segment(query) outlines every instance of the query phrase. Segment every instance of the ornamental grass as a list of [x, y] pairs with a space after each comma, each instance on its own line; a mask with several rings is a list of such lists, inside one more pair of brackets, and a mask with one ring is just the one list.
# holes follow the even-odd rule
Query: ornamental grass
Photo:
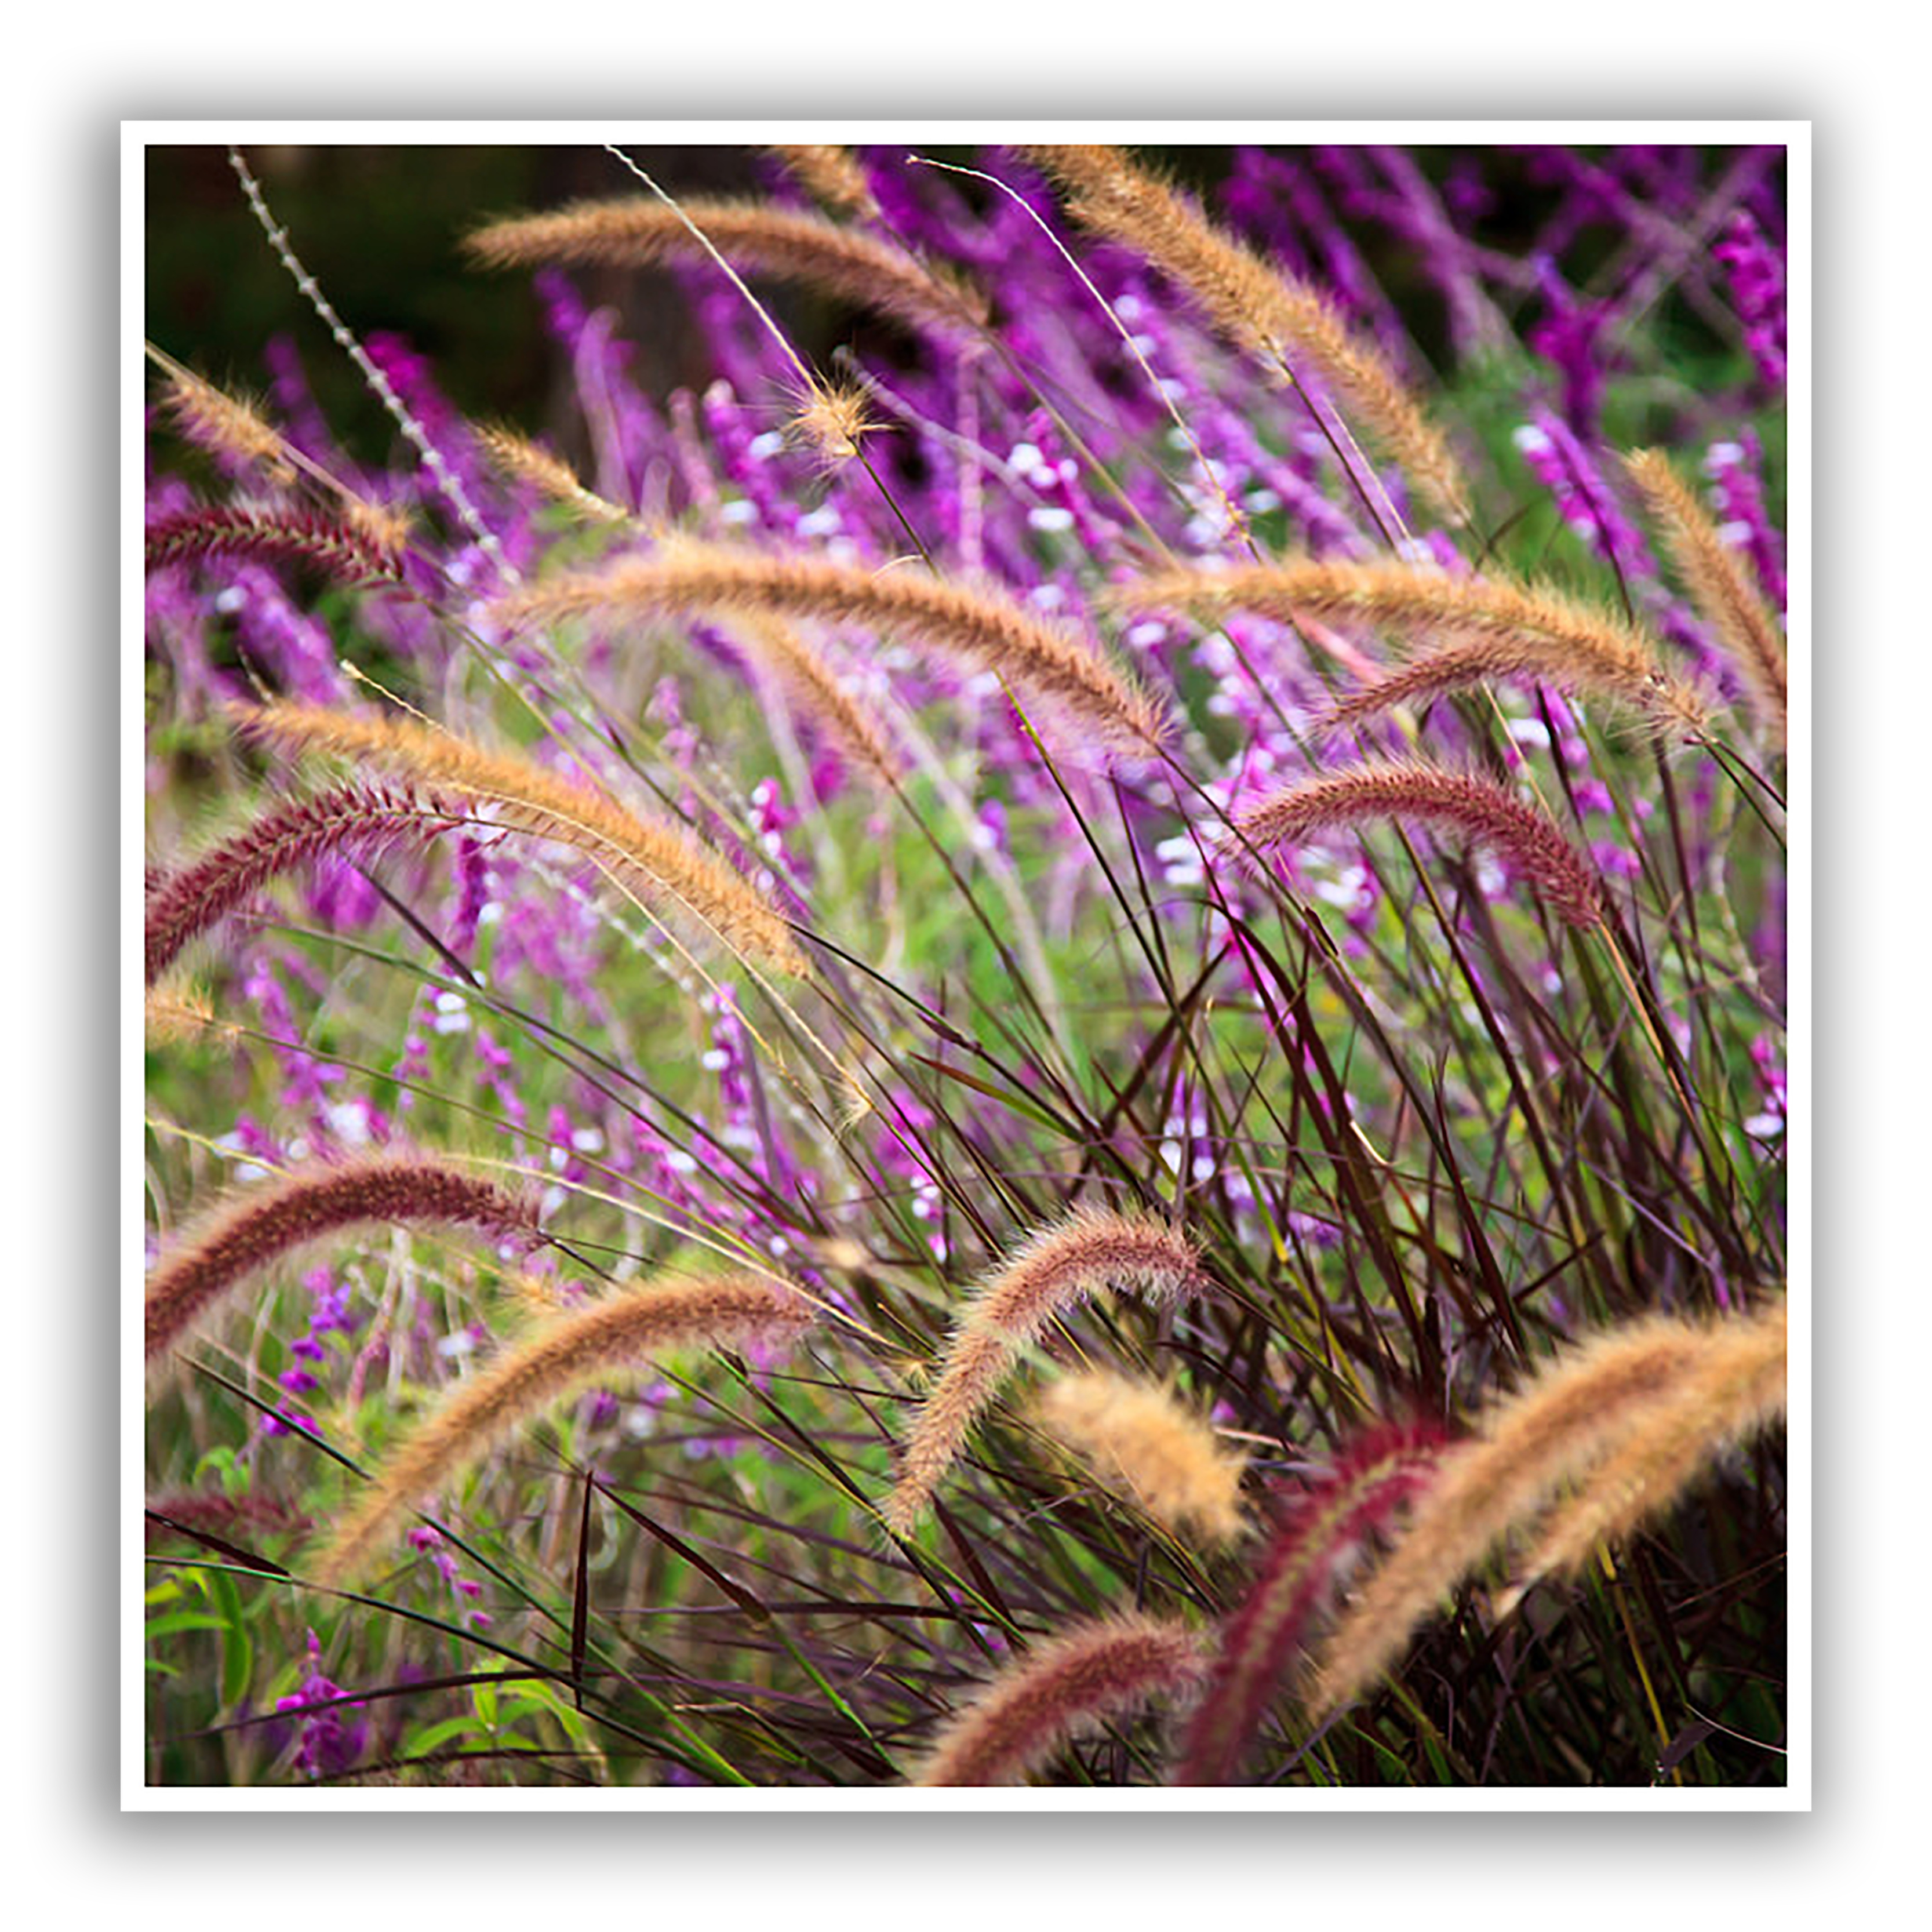
[[[414, 262], [457, 332], [433, 359], [370, 312], [267, 150], [237, 149], [220, 176], [286, 300], [260, 340], [236, 344], [152, 315], [146, 529], [145, 1376], [146, 1780], [152, 1786], [913, 1788], [1232, 1787], [1776, 1786], [1787, 1739], [1786, 763], [1808, 733], [1788, 698], [1781, 152], [1711, 148], [916, 149], [753, 147], [698, 174], [595, 150], [568, 206], [491, 189]], [[460, 323], [491, 314], [530, 350], [464, 364]]]

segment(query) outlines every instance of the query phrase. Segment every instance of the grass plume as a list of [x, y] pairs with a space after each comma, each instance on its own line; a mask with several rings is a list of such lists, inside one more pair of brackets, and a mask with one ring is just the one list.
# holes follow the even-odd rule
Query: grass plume
[[836, 145], [772, 146], [770, 152], [801, 184], [824, 206], [864, 218], [875, 217], [878, 212], [863, 169], [848, 148]]
[[1514, 1394], [1490, 1406], [1472, 1438], [1444, 1453], [1434, 1481], [1417, 1504], [1402, 1535], [1333, 1630], [1324, 1648], [1310, 1704], [1318, 1718], [1359, 1695], [1397, 1658], [1422, 1618], [1504, 1537], [1534, 1516], [1564, 1484], [1587, 1473], [1695, 1382], [1732, 1344], [1723, 1325], [1656, 1316], [1601, 1334], [1551, 1361]]
[[304, 562], [352, 585], [373, 580], [399, 584], [403, 578], [399, 544], [367, 520], [301, 509], [260, 509], [226, 504], [211, 504], [151, 521], [144, 531], [145, 563], [148, 570], [206, 557], [276, 563]]
[[1201, 1537], [1214, 1544], [1232, 1543], [1244, 1532], [1240, 1493], [1245, 1458], [1223, 1448], [1212, 1428], [1168, 1388], [1102, 1370], [1058, 1377], [1042, 1390], [1035, 1406], [1035, 1418], [1048, 1434], [1074, 1451], [1104, 1486], [1128, 1498], [1180, 1538]]
[[1022, 1244], [980, 1288], [948, 1345], [933, 1387], [920, 1407], [904, 1450], [897, 1483], [882, 1512], [889, 1528], [903, 1536], [916, 1521], [1019, 1353], [1039, 1337], [1052, 1318], [1101, 1292], [1126, 1290], [1159, 1300], [1202, 1294], [1211, 1286], [1190, 1242], [1167, 1223], [1097, 1209], [1078, 1209]]
[[814, 725], [845, 764], [889, 792], [899, 784], [901, 761], [884, 720], [850, 692], [824, 654], [790, 626], [777, 619], [748, 615], [740, 619], [735, 637], [782, 688], [790, 704]]
[[525, 484], [585, 521], [618, 525], [629, 520], [627, 512], [586, 487], [563, 460], [506, 426], [492, 424], [472, 425], [471, 432], [482, 450], [495, 466], [512, 479]]
[[1626, 455], [1624, 465], [1651, 518], [1662, 532], [1667, 550], [1694, 604], [1735, 669], [1761, 724], [1784, 742], [1787, 728], [1788, 670], [1786, 644], [1773, 616], [1752, 586], [1736, 556], [1725, 545], [1713, 524], [1661, 451], [1650, 448]]
[[435, 795], [405, 785], [382, 786], [356, 782], [301, 800], [264, 814], [194, 862], [160, 878], [147, 894], [145, 910], [146, 974], [151, 987], [166, 973], [186, 946], [235, 912], [272, 880], [326, 858], [370, 857], [404, 842], [426, 842], [464, 819], [460, 810]]
[[1586, 929], [1602, 920], [1603, 887], [1598, 874], [1544, 814], [1520, 802], [1503, 787], [1486, 778], [1412, 761], [1394, 761], [1325, 774], [1282, 787], [1243, 812], [1234, 822], [1235, 843], [1262, 851], [1299, 845], [1316, 835], [1348, 826], [1390, 819], [1421, 823], [1491, 847], [1507, 859], [1549, 908], [1574, 926]]
[[949, 1721], [911, 1782], [920, 1786], [983, 1786], [1018, 1784], [1046, 1764], [1070, 1739], [1108, 1719], [1138, 1711], [1155, 1698], [1186, 1694], [1198, 1684], [1208, 1661], [1200, 1634], [1186, 1624], [1124, 1614], [1084, 1623], [1032, 1648]]
[[1575, 1573], [1598, 1545], [1619, 1542], [1668, 1507], [1723, 1444], [1751, 1435], [1783, 1415], [1787, 1397], [1788, 1310], [1782, 1294], [1754, 1316], [1726, 1322], [1712, 1333], [1708, 1348], [1670, 1394], [1654, 1404], [1622, 1444], [1604, 1460], [1577, 1495], [1553, 1509], [1523, 1568], [1524, 1584], [1498, 1598], [1498, 1613], [1505, 1615], [1529, 1583], [1547, 1574]]
[[386, 1154], [316, 1165], [278, 1175], [236, 1192], [164, 1254], [146, 1278], [144, 1311], [145, 1356], [151, 1364], [239, 1284], [299, 1245], [366, 1224], [472, 1226], [500, 1238], [532, 1243], [542, 1238], [534, 1198], [428, 1155]]
[[909, 568], [874, 572], [813, 556], [762, 553], [676, 538], [648, 556], [622, 561], [598, 572], [560, 575], [500, 600], [494, 608], [505, 619], [548, 623], [571, 617], [710, 610], [856, 625], [910, 638], [1007, 680], [1026, 696], [1046, 700], [1108, 753], [1144, 755], [1162, 744], [1169, 723], [1157, 700], [1098, 649], [1069, 629], [1044, 623], [1007, 598]]
[[1215, 572], [1180, 570], [1160, 573], [1120, 587], [1113, 601], [1136, 608], [1175, 608], [1215, 614], [1246, 609], [1292, 625], [1304, 613], [1326, 622], [1373, 625], [1418, 647], [1413, 656], [1387, 676], [1341, 700], [1323, 722], [1332, 725], [1357, 723], [1396, 706], [1498, 679], [1530, 678], [1564, 691], [1600, 695], [1637, 714], [1652, 730], [1693, 736], [1708, 724], [1708, 706], [1695, 688], [1666, 673], [1649, 638], [1632, 622], [1550, 589], [1498, 579], [1458, 579], [1402, 563], [1335, 562], [1294, 559]]
[[1193, 298], [1222, 335], [1285, 368], [1313, 374], [1353, 424], [1383, 448], [1442, 515], [1458, 523], [1468, 516], [1468, 488], [1449, 444], [1376, 347], [1353, 332], [1328, 298], [1220, 230], [1183, 196], [1118, 149], [1105, 146], [1035, 145], [1018, 150], [1052, 177], [1068, 196], [1068, 212], [1078, 223], [1142, 255]]
[[1223, 1623], [1209, 1683], [1190, 1722], [1174, 1780], [1184, 1785], [1230, 1784], [1278, 1687], [1289, 1674], [1313, 1625], [1352, 1558], [1429, 1480], [1444, 1439], [1439, 1430], [1420, 1423], [1379, 1426], [1352, 1441], [1334, 1463], [1288, 1504], [1258, 1562], [1246, 1597]]
[[[692, 200], [682, 202], [682, 214], [734, 268], [802, 284], [854, 305], [878, 310], [913, 327], [962, 334], [978, 330], [986, 320], [983, 301], [962, 283], [872, 236], [841, 226], [816, 214], [758, 202]], [[578, 202], [556, 211], [496, 221], [473, 232], [465, 244], [472, 260], [486, 267], [575, 266], [634, 267], [708, 258], [679, 210], [650, 197]]]
[[242, 466], [260, 468], [274, 482], [285, 488], [295, 483], [296, 475], [282, 435], [269, 423], [254, 399], [224, 391], [179, 364], [150, 344], [146, 352], [163, 371], [162, 400], [166, 413], [186, 439]]
[[454, 1390], [388, 1458], [355, 1509], [337, 1526], [310, 1568], [316, 1581], [338, 1585], [358, 1574], [382, 1546], [400, 1518], [424, 1497], [446, 1486], [506, 1435], [586, 1385], [626, 1375], [671, 1352], [790, 1341], [814, 1318], [809, 1303], [788, 1285], [770, 1276], [736, 1272], [707, 1279], [666, 1280], [625, 1291], [542, 1322]]
[[236, 721], [249, 730], [296, 747], [384, 765], [492, 802], [502, 824], [583, 850], [649, 907], [680, 914], [750, 962], [796, 976], [809, 970], [782, 917], [744, 879], [686, 831], [670, 822], [629, 812], [510, 752], [493, 752], [448, 732], [398, 719], [367, 717], [279, 700], [254, 708], [235, 707]]

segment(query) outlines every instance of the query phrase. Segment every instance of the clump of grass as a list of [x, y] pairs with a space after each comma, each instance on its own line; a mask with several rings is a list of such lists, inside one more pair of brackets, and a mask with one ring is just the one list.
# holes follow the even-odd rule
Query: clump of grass
[[[1774, 1782], [1785, 1774], [1783, 1402], [1786, 1280], [1784, 801], [1758, 754], [1781, 712], [1783, 429], [1762, 272], [1737, 318], [1696, 236], [1781, 232], [1768, 151], [1238, 151], [1198, 204], [1117, 149], [1036, 148], [1058, 200], [992, 154], [973, 168], [881, 148], [765, 154], [827, 212], [693, 200], [609, 149], [651, 196], [491, 226], [478, 247], [543, 271], [531, 293], [555, 356], [541, 420], [478, 430], [406, 343], [351, 330], [233, 152], [238, 201], [398, 434], [338, 435], [280, 349], [263, 403], [164, 377], [147, 505], [148, 1109], [155, 1316], [182, 1372], [148, 1384], [150, 1784], [386, 1780], [797, 1786], [1021, 1781], [1310, 1786]], [[692, 309], [690, 387], [648, 392], [608, 273], [622, 262], [672, 268], [638, 295]], [[266, 1174], [204, 1214], [212, 1154]], [[1713, 656], [1744, 700], [1734, 718], [1697, 681]], [[1616, 329], [1569, 331], [1566, 289]], [[768, 311], [760, 276], [806, 297]]]
[[[1585, 1477], [1597, 1503], [1560, 1529], [1559, 1546], [1567, 1554], [1579, 1526], [1610, 1525], [1628, 1505], [1630, 1467], [1610, 1471], [1611, 1490], [1596, 1492], [1606, 1453], [1639, 1443], [1638, 1462], [1652, 1472], [1642, 1504], [1654, 1508], [1673, 1493], [1715, 1438], [1768, 1414], [1781, 1400], [1785, 1328], [1781, 1304], [1765, 1317], [1716, 1325], [1658, 1316], [1609, 1331], [1568, 1352], [1486, 1414], [1474, 1438], [1444, 1455], [1401, 1538], [1328, 1636], [1310, 1702], [1318, 1717], [1358, 1696], [1394, 1660], [1426, 1612], [1505, 1535], [1534, 1514], [1564, 1482]], [[1684, 1430], [1682, 1400], [1693, 1394], [1707, 1402], [1736, 1377], [1741, 1355], [1745, 1366], [1738, 1394], [1708, 1414], [1713, 1430]]]

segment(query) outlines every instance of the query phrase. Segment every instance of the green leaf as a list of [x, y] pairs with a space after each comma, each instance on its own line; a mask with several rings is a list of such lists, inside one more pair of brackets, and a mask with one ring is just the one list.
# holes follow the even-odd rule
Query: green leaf
[[224, 1705], [237, 1705], [244, 1698], [252, 1678], [254, 1647], [247, 1628], [243, 1600], [232, 1576], [217, 1572], [210, 1576], [211, 1589], [221, 1614], [223, 1633], [221, 1682], [221, 1696]]
[[148, 1642], [187, 1630], [224, 1630], [227, 1625], [222, 1617], [196, 1611], [179, 1611], [160, 1617], [146, 1625], [145, 1636]]

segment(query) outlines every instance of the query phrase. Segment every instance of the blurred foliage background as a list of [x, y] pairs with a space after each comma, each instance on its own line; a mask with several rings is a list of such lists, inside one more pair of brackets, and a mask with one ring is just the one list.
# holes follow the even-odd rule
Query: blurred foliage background
[[[250, 150], [272, 208], [299, 254], [353, 328], [396, 332], [428, 359], [450, 398], [466, 412], [508, 416], [529, 430], [560, 428], [568, 383], [542, 332], [528, 276], [480, 273], [462, 261], [460, 237], [488, 218], [586, 197], [634, 194], [638, 186], [601, 147], [281, 146]], [[146, 154], [146, 326], [154, 340], [217, 380], [260, 385], [262, 344], [277, 332], [292, 332], [325, 413], [350, 436], [381, 428], [379, 409], [296, 296], [254, 222], [220, 148], [157, 145]], [[688, 309], [663, 275], [605, 271], [576, 277], [592, 302], [617, 306], [639, 353], [633, 376], [651, 394], [704, 384], [712, 374]], [[1526, 148], [1421, 147], [1408, 152], [1431, 183], [1480, 177], [1483, 242], [1504, 254], [1528, 248], [1558, 197]], [[638, 147], [628, 150], [664, 188], [685, 196], [760, 194], [779, 178], [768, 158], [743, 146]], [[1408, 245], [1381, 224], [1357, 224], [1355, 238], [1366, 260], [1432, 362], [1447, 359], [1442, 300]], [[865, 330], [860, 317], [766, 282], [760, 290], [806, 350], [820, 355]], [[1142, 149], [1214, 207], [1215, 188], [1229, 172], [1229, 147]], [[1690, 356], [1726, 351], [1693, 310], [1671, 297], [1654, 318]], [[1575, 238], [1565, 268], [1582, 279], [1608, 265], [1616, 234], [1606, 226], [1595, 248], [1588, 230]], [[938, 146], [922, 151], [937, 158], [984, 162], [981, 151]], [[891, 338], [860, 345], [890, 353]]]

